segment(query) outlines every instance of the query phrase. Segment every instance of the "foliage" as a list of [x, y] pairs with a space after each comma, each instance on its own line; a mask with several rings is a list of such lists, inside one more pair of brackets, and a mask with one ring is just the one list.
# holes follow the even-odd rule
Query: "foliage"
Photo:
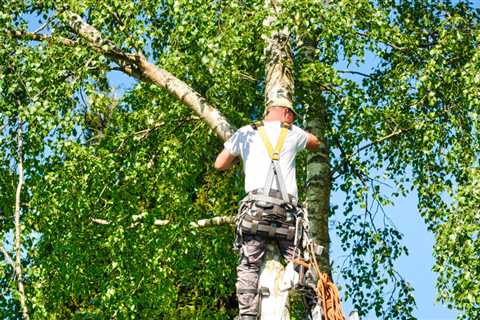
[[478, 281], [480, 274], [479, 256], [480, 252], [479, 234], [480, 230], [479, 222], [480, 214], [478, 208], [480, 197], [480, 175], [478, 169], [473, 169], [467, 182], [460, 186], [454, 202], [450, 208], [444, 212], [446, 221], [437, 228], [437, 241], [435, 245], [434, 255], [437, 259], [434, 269], [440, 275], [437, 283], [440, 301], [447, 303], [451, 306], [455, 306], [462, 311], [462, 319], [474, 319], [479, 317], [480, 295], [480, 285]]
[[[150, 61], [170, 71], [198, 91], [237, 127], [262, 115], [264, 79], [263, 37], [265, 33], [263, 1], [71, 1], [29, 1], [9, 0], [0, 9], [0, 62], [0, 209], [5, 216], [11, 216], [16, 179], [16, 128], [24, 122], [26, 188], [23, 194], [22, 223], [34, 235], [24, 240], [24, 249], [29, 259], [23, 262], [28, 276], [27, 294], [33, 318], [167, 318], [226, 319], [236, 312], [233, 292], [236, 258], [231, 249], [233, 231], [229, 226], [195, 231], [188, 226], [191, 221], [217, 215], [233, 215], [243, 191], [240, 168], [225, 175], [213, 171], [211, 164], [221, 146], [202, 121], [194, 116], [177, 100], [152, 84], [132, 81], [120, 90], [112, 83], [121, 67], [92, 49], [67, 27], [62, 12], [68, 9], [79, 14], [106, 37], [127, 52], [142, 52]], [[300, 113], [315, 117], [320, 111], [313, 107], [318, 100], [325, 103], [333, 182], [332, 189], [346, 193], [345, 203], [331, 206], [343, 247], [349, 255], [347, 268], [338, 269], [347, 282], [345, 294], [363, 316], [372, 310], [379, 318], [412, 319], [414, 289], [395, 271], [395, 259], [408, 252], [384, 208], [415, 187], [419, 195], [419, 209], [429, 227], [438, 235], [437, 252], [440, 298], [474, 318], [480, 306], [462, 293], [465, 288], [476, 289], [475, 236], [468, 232], [475, 226], [474, 184], [470, 169], [478, 159], [479, 61], [478, 14], [464, 2], [434, 1], [337, 1], [321, 6], [317, 0], [284, 1], [285, 16], [278, 22], [290, 28], [295, 56], [296, 102]], [[15, 294], [0, 300], [0, 314], [5, 318], [16, 317]], [[34, 41], [7, 33], [16, 30], [34, 31], [52, 37], [51, 41]], [[471, 240], [466, 244], [458, 261], [448, 251], [468, 235]], [[11, 219], [1, 219], [0, 235], [4, 240], [12, 226]], [[454, 186], [459, 185], [457, 206], [448, 207], [444, 194], [455, 196]], [[11, 279], [9, 267], [1, 264], [2, 283]], [[154, 227], [155, 219], [170, 220], [169, 225]], [[470, 219], [459, 225], [459, 214], [470, 213]], [[62, 37], [77, 41], [73, 47], [61, 43]], [[376, 61], [367, 71], [365, 60]], [[109, 224], [97, 224], [94, 219], [106, 220]], [[334, 209], [342, 204], [342, 214]], [[300, 181], [306, 181], [302, 169]]]

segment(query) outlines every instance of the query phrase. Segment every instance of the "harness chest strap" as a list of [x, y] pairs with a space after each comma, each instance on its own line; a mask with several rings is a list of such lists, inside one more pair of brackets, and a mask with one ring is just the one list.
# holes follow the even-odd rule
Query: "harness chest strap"
[[264, 127], [263, 122], [259, 122], [254, 125], [254, 129], [256, 129], [266, 149], [268, 154], [271, 159], [271, 163], [265, 184], [263, 190], [264, 195], [269, 195], [272, 186], [273, 178], [275, 178], [278, 186], [282, 195], [283, 202], [289, 202], [289, 199], [286, 187], [280, 167], [279, 162], [280, 153], [282, 149], [286, 139], [288, 132], [291, 127], [290, 123], [282, 122], [280, 132], [276, 145], [274, 150], [269, 140]]
[[262, 140], [262, 141], [266, 148], [269, 155], [272, 160], [279, 160], [279, 156], [285, 142], [288, 131], [290, 127], [290, 124], [286, 123], [282, 123], [282, 125], [278, 139], [274, 150], [269, 140], [264, 127], [262, 123], [262, 125], [257, 125], [258, 132]]

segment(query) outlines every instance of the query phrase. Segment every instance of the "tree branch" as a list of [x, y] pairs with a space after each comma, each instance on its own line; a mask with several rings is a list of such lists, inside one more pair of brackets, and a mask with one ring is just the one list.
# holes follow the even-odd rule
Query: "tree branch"
[[[119, 65], [120, 69], [125, 73], [141, 81], [153, 83], [165, 89], [193, 111], [223, 140], [227, 140], [233, 133], [234, 129], [219, 111], [206, 101], [206, 99], [184, 82], [177, 78], [172, 74], [164, 69], [158, 67], [151, 63], [140, 53], [129, 53], [118, 47], [111, 41], [103, 38], [102, 34], [92, 26], [82, 20], [82, 18], [76, 14], [71, 12], [66, 12], [62, 14], [73, 31], [87, 42], [89, 46], [98, 52], [110, 58]], [[24, 31], [8, 31], [7, 34], [13, 37], [33, 40], [38, 41], [46, 41], [50, 43], [59, 43], [68, 46], [77, 46], [79, 43], [70, 39], [26, 32]]]
[[[20, 215], [21, 193], [24, 181], [23, 156], [23, 120], [18, 120], [17, 138], [18, 148], [17, 152], [18, 156], [18, 181], [15, 200], [15, 238], [14, 249], [16, 257], [14, 265], [15, 273], [17, 278], [18, 290], [20, 297], [20, 302], [22, 310], [23, 319], [29, 320], [29, 314], [27, 306], [21, 267], [21, 230]], [[20, 105], [19, 100], [16, 104]]]
[[[357, 155], [362, 151], [375, 145], [398, 136], [415, 129], [416, 127], [415, 126], [408, 128], [404, 128], [396, 130], [387, 135], [377, 139], [366, 145], [359, 148], [354, 152], [350, 154], [345, 153], [345, 152], [341, 147], [339, 141], [336, 141], [336, 145], [340, 150], [343, 157], [342, 161], [331, 171], [332, 176], [336, 172], [338, 172], [339, 168], [347, 164], [353, 169], [349, 162], [349, 161], [353, 156]], [[332, 178], [334, 179], [339, 176]]]
[[346, 73], [359, 75], [365, 77], [371, 78], [371, 75], [357, 71], [345, 70], [337, 70], [338, 73]]
[[233, 224], [235, 223], [235, 217], [233, 216], [216, 216], [216, 217], [208, 219], [203, 219], [199, 220], [196, 222], [191, 222], [190, 225], [193, 228], [197, 228], [213, 226], [217, 226]]
[[[206, 219], [202, 219], [195, 222], [190, 222], [190, 227], [195, 228], [200, 228], [214, 226], [219, 226], [233, 224], [235, 223], [235, 216], [217, 216], [212, 218]], [[134, 221], [129, 227], [131, 228], [136, 226], [140, 223], [138, 220], [142, 219], [147, 215], [143, 214], [138, 215], [131, 216]], [[104, 219], [92, 218], [91, 221], [97, 224], [104, 225], [108, 225], [112, 222]], [[171, 220], [165, 220], [157, 219], [153, 221], [155, 226], [163, 226], [171, 223]]]
[[409, 128], [404, 128], [396, 130], [385, 136], [377, 139], [370, 143], [357, 149], [356, 152], [355, 152], [350, 155], [348, 155], [349, 158], [372, 146], [395, 137], [412, 130], [415, 128], [413, 127]]
[[0, 244], [0, 252], [4, 255], [6, 262], [12, 266], [12, 268], [15, 268], [15, 264], [12, 258], [3, 245], [4, 244]]
[[94, 49], [115, 61], [121, 68], [126, 73], [142, 81], [151, 82], [165, 89], [172, 95], [178, 99], [203, 119], [216, 134], [223, 140], [228, 139], [233, 133], [233, 128], [219, 111], [207, 102], [207, 100], [185, 83], [177, 78], [171, 73], [152, 64], [140, 53], [133, 54], [125, 52], [119, 48], [112, 42], [103, 38], [100, 32], [90, 25], [83, 21], [81, 17], [74, 13], [70, 12], [65, 12], [64, 16], [72, 30], [86, 41]]
[[55, 37], [41, 34], [23, 31], [17, 31], [7, 31], [7, 35], [14, 38], [30, 40], [37, 41], [44, 41], [50, 43], [59, 43], [66, 46], [73, 46], [71, 47], [78, 45], [78, 42], [67, 38], [59, 37]]

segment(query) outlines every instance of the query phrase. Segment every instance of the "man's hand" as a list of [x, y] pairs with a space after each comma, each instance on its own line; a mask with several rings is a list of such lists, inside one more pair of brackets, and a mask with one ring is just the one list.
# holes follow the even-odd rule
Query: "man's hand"
[[227, 170], [233, 166], [237, 161], [234, 161], [238, 158], [237, 157], [231, 154], [225, 149], [223, 149], [219, 154], [215, 162], [214, 167], [219, 170], [223, 171]]
[[320, 143], [318, 139], [315, 135], [312, 134], [307, 132], [307, 141], [306, 148], [307, 150], [314, 151], [319, 149]]

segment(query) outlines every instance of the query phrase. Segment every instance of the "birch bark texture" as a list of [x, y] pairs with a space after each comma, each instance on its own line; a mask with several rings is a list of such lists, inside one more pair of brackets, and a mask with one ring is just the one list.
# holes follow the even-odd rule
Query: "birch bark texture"
[[292, 97], [294, 92], [293, 62], [289, 31], [286, 26], [280, 30], [273, 30], [282, 9], [282, 0], [266, 0], [265, 5], [268, 15], [264, 21], [264, 27], [272, 33], [269, 35], [264, 35], [265, 45], [266, 43], [265, 52], [266, 73], [265, 88], [265, 95], [266, 107], [273, 106], [281, 106], [292, 107], [293, 103]]
[[332, 278], [329, 254], [330, 241], [328, 225], [330, 201], [331, 179], [331, 172], [329, 156], [329, 149], [326, 137], [326, 133], [328, 121], [325, 102], [321, 99], [306, 101], [307, 110], [306, 115], [306, 129], [319, 138], [320, 144], [320, 149], [307, 155], [307, 174], [306, 207], [309, 215], [310, 229], [310, 233], [312, 237], [318, 244], [324, 248], [323, 252], [318, 260], [320, 271], [327, 273]]
[[[321, 271], [328, 273], [331, 277], [331, 271], [329, 255], [329, 239], [328, 222], [330, 191], [331, 187], [329, 153], [328, 144], [325, 134], [327, 130], [328, 121], [325, 103], [322, 99], [312, 99], [306, 94], [303, 102], [305, 106], [306, 120], [306, 129], [319, 138], [321, 146], [319, 150], [307, 156], [307, 189], [306, 204], [309, 214], [310, 228], [311, 234], [318, 244], [324, 247], [324, 252], [319, 260]], [[293, 60], [288, 27], [284, 27], [280, 30], [273, 30], [270, 36], [265, 36], [266, 46], [265, 52], [266, 66], [266, 74], [265, 93], [266, 107], [274, 105], [283, 106], [292, 106], [294, 93]], [[264, 22], [264, 26], [270, 29], [277, 24], [278, 17], [281, 13], [282, 7], [282, 0], [266, 0], [265, 5], [268, 15]], [[315, 57], [306, 57], [311, 61]], [[312, 92], [312, 96], [318, 97]]]

